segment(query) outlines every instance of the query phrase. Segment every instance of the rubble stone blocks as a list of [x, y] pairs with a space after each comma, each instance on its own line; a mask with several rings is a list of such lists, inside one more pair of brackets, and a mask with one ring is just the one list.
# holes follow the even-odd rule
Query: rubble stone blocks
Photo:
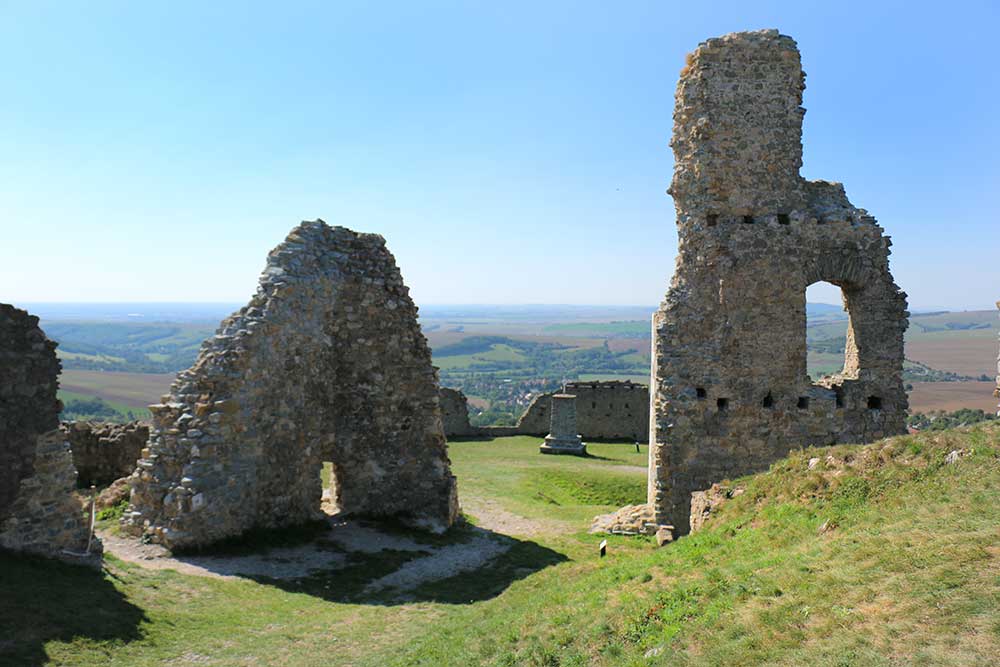
[[[67, 552], [82, 553], [87, 549], [90, 525], [84, 518], [80, 504], [73, 496], [77, 478], [69, 446], [59, 428], [61, 405], [56, 397], [60, 365], [55, 352], [56, 344], [48, 339], [38, 325], [38, 318], [9, 305], [0, 304], [0, 548], [58, 557]], [[101, 544], [95, 540], [90, 554], [99, 556]]]
[[586, 446], [577, 433], [576, 412], [576, 395], [563, 393], [553, 395], [551, 401], [551, 429], [540, 448], [541, 453], [552, 454], [586, 455]]
[[[653, 351], [650, 465], [648, 501], [656, 510], [656, 523], [677, 525], [679, 535], [687, 532], [692, 492], [710, 487], [715, 482], [762, 470], [795, 447], [866, 441], [905, 432], [907, 399], [902, 380], [903, 338], [908, 316], [905, 295], [895, 284], [889, 270], [890, 240], [868, 212], [851, 204], [841, 183], [805, 180], [798, 174], [802, 161], [801, 132], [804, 77], [795, 40], [771, 30], [730, 34], [705, 41], [688, 57], [676, 89], [672, 146], [676, 160], [670, 192], [675, 200], [680, 250], [671, 286], [652, 322]], [[806, 287], [822, 280], [841, 287], [849, 320], [843, 371], [812, 382], [806, 371]]]
[[222, 322], [215, 336], [204, 342], [195, 365], [179, 374], [162, 403], [152, 406], [153, 420], [149, 440], [132, 478], [131, 506], [123, 520], [125, 530], [171, 548], [205, 545], [255, 527], [270, 528], [298, 524], [321, 516], [322, 463], [332, 461], [336, 504], [343, 513], [395, 518], [416, 527], [441, 533], [457, 519], [459, 508], [438, 406], [438, 384], [428, 345], [417, 323], [417, 311], [383, 238], [316, 221], [299, 224], [268, 257], [256, 294], [245, 307]]
[[106, 485], [120, 478], [128, 476], [136, 469], [137, 462], [149, 436], [149, 425], [141, 422], [133, 422], [124, 424], [99, 422], [76, 421], [63, 423], [61, 428], [70, 445], [73, 461], [78, 473], [79, 482], [84, 485]]

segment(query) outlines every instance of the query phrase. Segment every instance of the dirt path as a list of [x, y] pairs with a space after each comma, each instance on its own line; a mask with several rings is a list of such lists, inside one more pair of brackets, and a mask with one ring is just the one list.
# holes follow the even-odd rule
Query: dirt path
[[496, 501], [473, 497], [462, 497], [462, 507], [464, 512], [475, 518], [477, 526], [501, 534], [513, 536], [525, 536], [530, 537], [548, 534], [565, 534], [574, 532], [580, 528], [571, 522], [548, 519], [534, 519], [515, 514], [502, 508]]

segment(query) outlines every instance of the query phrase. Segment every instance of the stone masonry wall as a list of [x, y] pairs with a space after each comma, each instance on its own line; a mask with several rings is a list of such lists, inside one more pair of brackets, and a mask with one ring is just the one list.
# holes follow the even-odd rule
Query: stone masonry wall
[[216, 335], [204, 343], [196, 364], [179, 375], [161, 404], [152, 407], [154, 417], [149, 441], [133, 477], [132, 506], [122, 523], [129, 531], [170, 547], [202, 545], [258, 527], [275, 527], [300, 523], [320, 516], [322, 463], [333, 462], [337, 506], [346, 513], [396, 517], [416, 527], [442, 532], [458, 515], [455, 479], [451, 476], [438, 402], [438, 385], [426, 340], [418, 327], [415, 307], [383, 238], [317, 222], [302, 222], [269, 256], [256, 293], [247, 306], [222, 322]]
[[443, 426], [446, 437], [474, 436], [479, 434], [479, 429], [471, 425], [469, 419], [467, 398], [460, 390], [444, 387], [440, 387], [440, 406]]
[[[576, 396], [577, 427], [580, 435], [586, 438], [597, 439], [647, 441], [649, 422], [649, 399], [648, 386], [626, 381], [606, 381], [602, 382], [570, 382], [565, 384], [565, 392]], [[518, 433], [533, 435], [545, 435], [550, 429], [550, 408], [553, 392], [535, 397], [516, 425]]]
[[[907, 325], [906, 299], [889, 272], [890, 241], [866, 210], [851, 205], [841, 184], [800, 178], [803, 75], [795, 42], [772, 29], [709, 39], [690, 54], [677, 86], [672, 145], [676, 161], [671, 189], [677, 213], [679, 252], [672, 284], [653, 321], [653, 394], [648, 501], [655, 507], [658, 524], [673, 524], [681, 534], [687, 531], [691, 493], [720, 480], [763, 469], [796, 446], [868, 441], [905, 431], [907, 400], [902, 381], [903, 335]], [[805, 296], [807, 286], [822, 280], [841, 287], [850, 319], [843, 371], [813, 382], [806, 373]]]
[[[90, 526], [84, 521], [79, 503], [73, 497], [76, 475], [68, 445], [59, 428], [58, 416], [62, 406], [56, 397], [60, 365], [55, 353], [56, 344], [47, 339], [38, 325], [38, 318], [11, 306], [0, 304], [0, 548], [58, 557], [65, 550], [81, 552], [87, 547]], [[95, 542], [94, 553], [100, 553], [100, 543]]]
[[128, 476], [135, 470], [138, 460], [149, 436], [149, 425], [141, 422], [133, 422], [125, 424], [77, 421], [62, 423], [62, 430], [70, 445], [73, 461], [78, 473], [79, 482], [84, 485], [106, 485], [120, 478]]

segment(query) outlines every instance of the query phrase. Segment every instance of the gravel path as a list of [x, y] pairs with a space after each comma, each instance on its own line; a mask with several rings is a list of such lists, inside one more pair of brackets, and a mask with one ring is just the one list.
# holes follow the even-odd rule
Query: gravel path
[[502, 508], [496, 501], [466, 497], [462, 499], [463, 511], [476, 519], [477, 525], [482, 528], [506, 535], [530, 537], [547, 534], [565, 534], [574, 532], [580, 528], [570, 522], [548, 519], [533, 519], [510, 512]]

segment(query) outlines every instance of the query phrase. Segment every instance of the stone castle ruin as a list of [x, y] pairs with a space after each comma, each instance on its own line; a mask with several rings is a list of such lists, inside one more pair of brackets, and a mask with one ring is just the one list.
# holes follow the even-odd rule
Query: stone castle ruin
[[442, 532], [458, 518], [456, 480], [451, 473], [438, 403], [438, 385], [428, 346], [417, 324], [417, 312], [383, 237], [330, 226], [319, 220], [300, 224], [269, 256], [256, 293], [247, 306], [222, 322], [216, 335], [204, 343], [195, 365], [178, 375], [163, 403], [151, 407], [154, 416], [149, 440], [133, 476], [131, 506], [122, 524], [130, 532], [172, 548], [207, 544], [257, 527], [268, 528], [298, 524], [321, 516], [323, 462], [332, 462], [331, 495], [343, 513], [396, 517], [409, 525]]
[[77, 474], [66, 437], [60, 430], [59, 417], [61, 405], [57, 398], [58, 378], [61, 368], [55, 352], [56, 344], [47, 338], [39, 326], [38, 318], [9, 305], [0, 304], [0, 547], [47, 556], [83, 555], [90, 543], [90, 554], [100, 554], [100, 541], [90, 542], [90, 529], [79, 502], [73, 497]]
[[130, 476], [134, 470], [148, 439], [149, 433], [148, 423], [136, 422], [124, 423], [76, 421], [63, 423], [61, 427], [64, 437], [69, 443], [74, 464], [78, 473], [79, 482], [85, 485], [107, 485], [121, 478]]
[[[692, 492], [724, 479], [761, 470], [796, 447], [871, 440], [904, 432], [907, 401], [902, 380], [903, 336], [907, 323], [906, 299], [889, 274], [890, 240], [868, 212], [852, 205], [840, 183], [804, 180], [800, 175], [804, 77], [795, 41], [773, 30], [731, 34], [703, 42], [688, 58], [676, 89], [672, 146], [676, 160], [671, 188], [677, 215], [679, 252], [672, 284], [652, 322], [653, 353], [648, 502], [655, 508], [656, 523], [674, 525], [679, 533], [686, 533]], [[806, 372], [806, 287], [821, 280], [840, 287], [849, 317], [844, 367], [839, 373], [813, 381]]]
[[[627, 381], [583, 381], [569, 382], [564, 385], [565, 393], [576, 395], [577, 431], [585, 438], [597, 440], [627, 440], [647, 442], [649, 419], [649, 401], [648, 386]], [[514, 427], [494, 426], [477, 427], [470, 424], [466, 397], [461, 391], [449, 388], [441, 388], [441, 403], [446, 435], [450, 437], [498, 437], [510, 435], [545, 435], [550, 431], [552, 398], [557, 392], [544, 393], [535, 397]]]

